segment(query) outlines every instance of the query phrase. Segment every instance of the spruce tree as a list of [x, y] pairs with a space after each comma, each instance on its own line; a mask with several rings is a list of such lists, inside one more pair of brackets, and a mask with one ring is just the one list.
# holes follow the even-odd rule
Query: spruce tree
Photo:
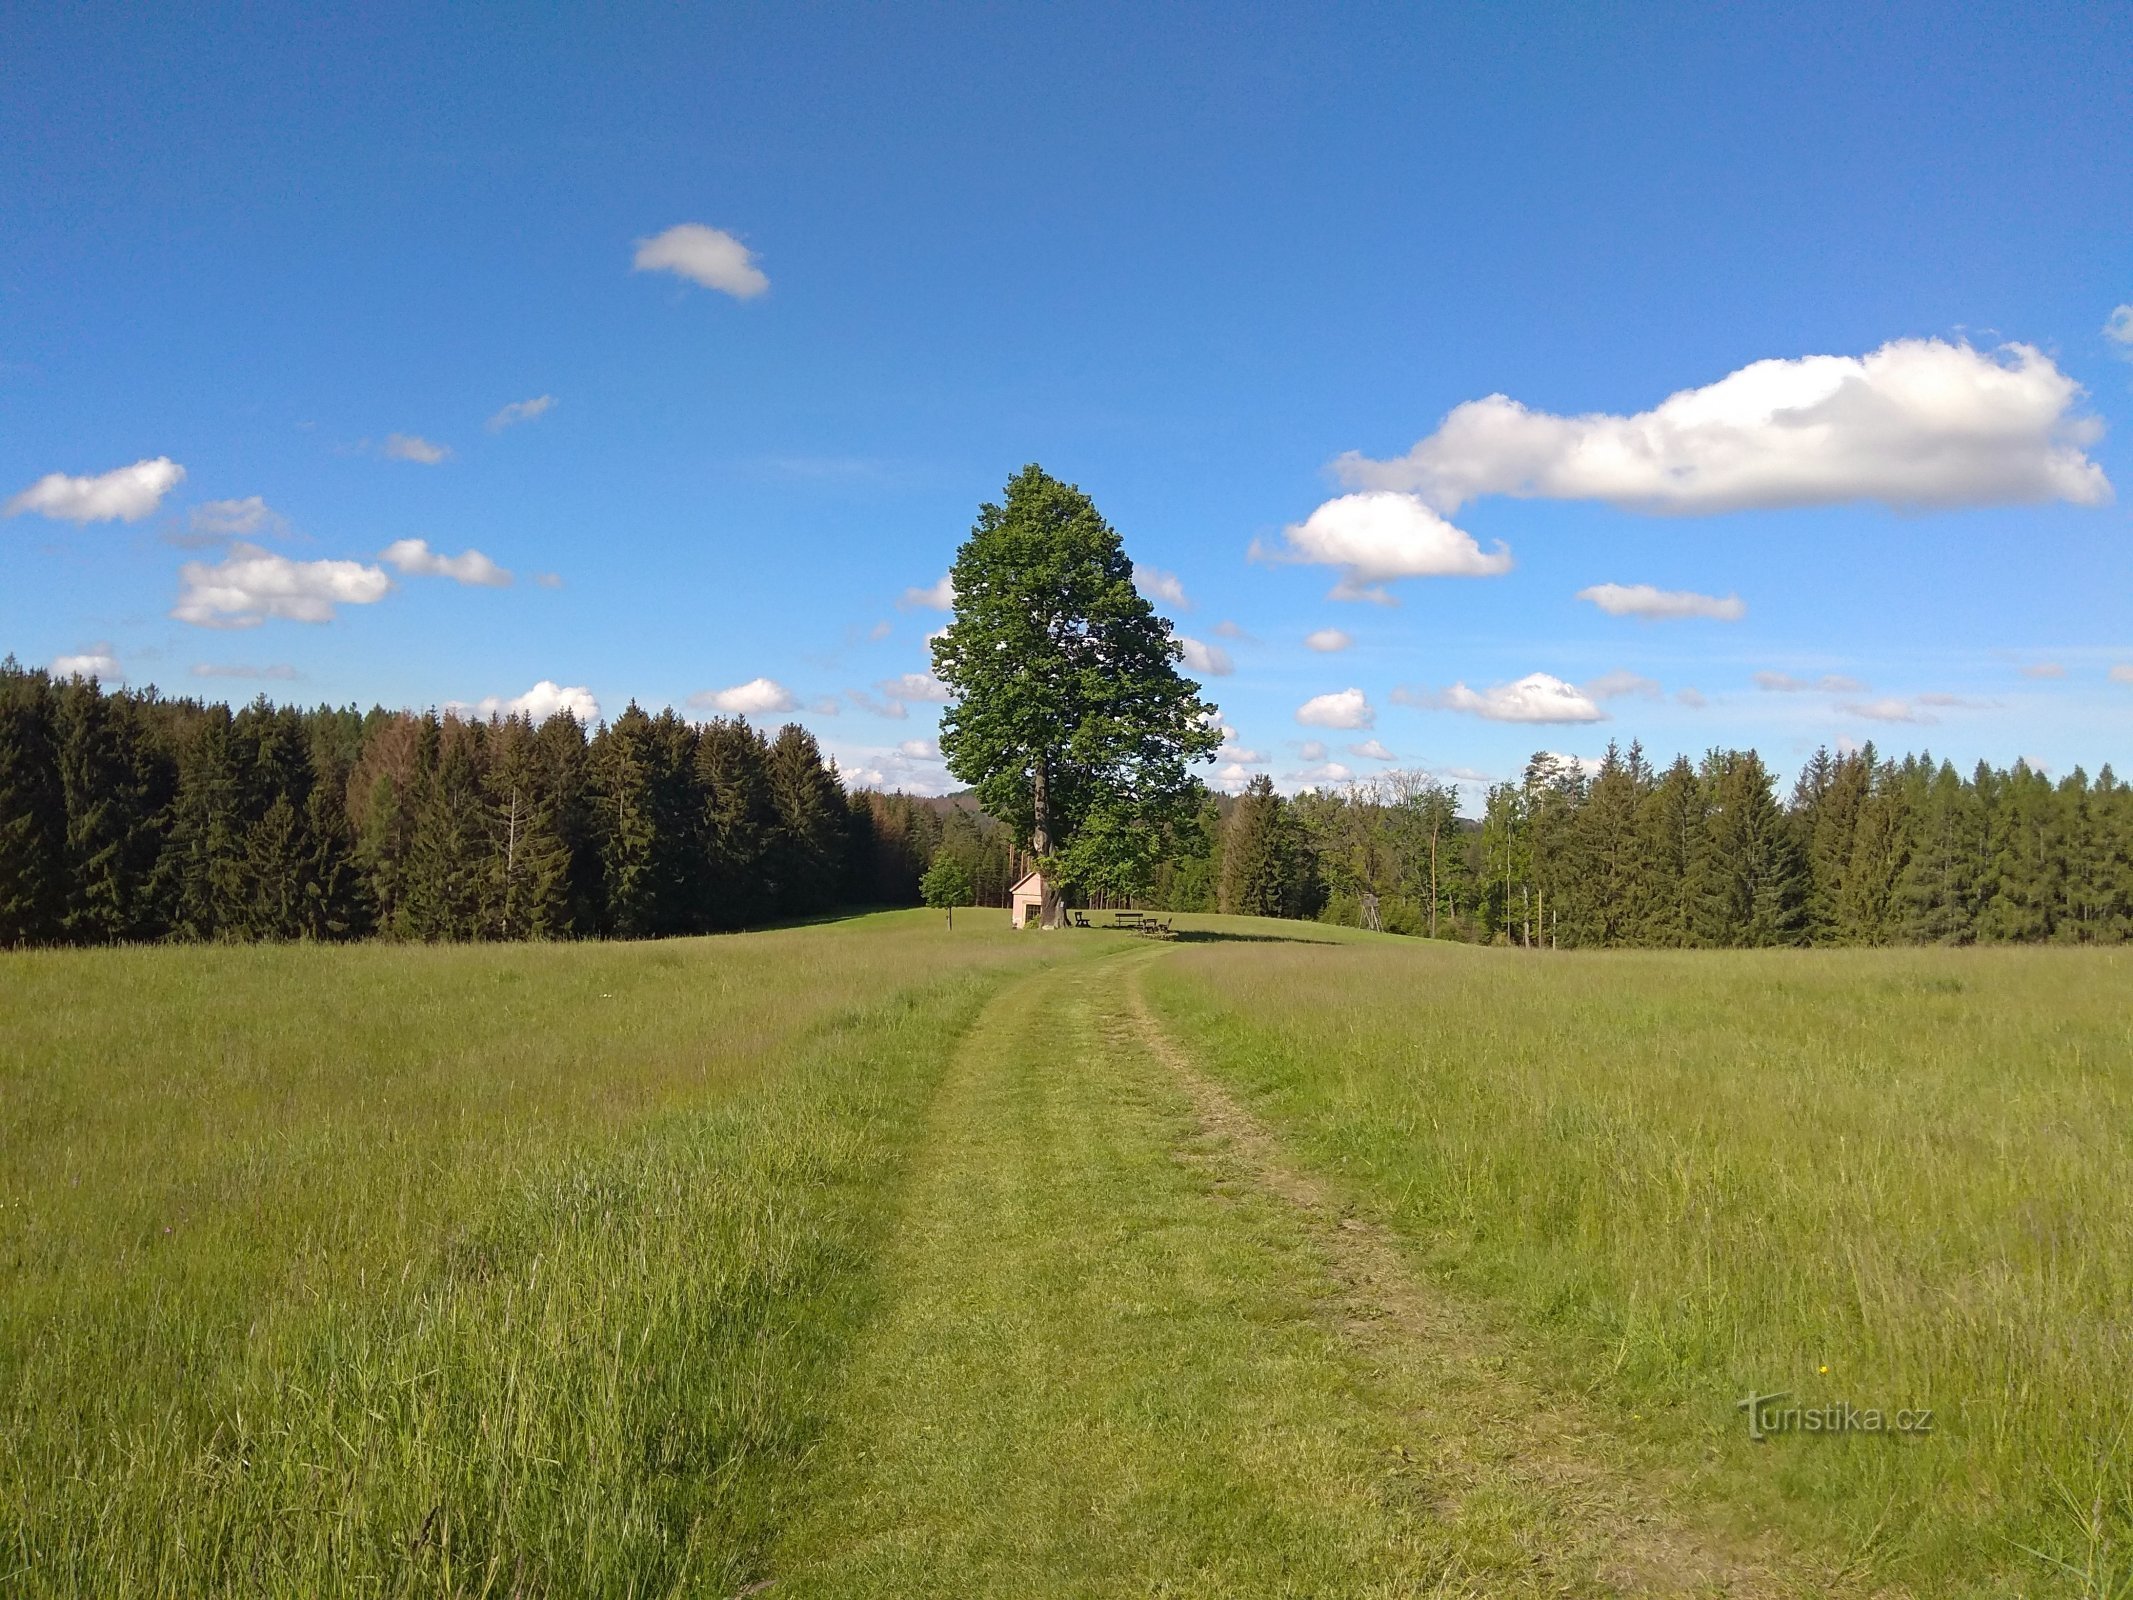
[[810, 915], [833, 907], [843, 877], [844, 841], [844, 796], [833, 771], [825, 769], [815, 738], [798, 724], [785, 724], [769, 748], [765, 774], [775, 822], [770, 851], [771, 875], [782, 915]]
[[54, 693], [45, 673], [24, 671], [11, 655], [0, 666], [0, 947], [50, 943], [63, 936], [67, 906], [67, 807], [59, 757]]
[[710, 927], [730, 930], [764, 920], [771, 913], [768, 850], [778, 822], [769, 791], [767, 748], [760, 734], [743, 719], [714, 719], [700, 729], [697, 748], [697, 783], [705, 805], [703, 831], [708, 869], [707, 897]]

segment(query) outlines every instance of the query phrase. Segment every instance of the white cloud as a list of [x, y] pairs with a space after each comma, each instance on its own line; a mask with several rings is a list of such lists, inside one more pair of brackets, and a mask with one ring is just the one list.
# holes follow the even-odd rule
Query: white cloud
[[1322, 742], [1313, 740], [1302, 743], [1299, 748], [1299, 754], [1305, 762], [1321, 762], [1327, 754], [1327, 746]]
[[809, 702], [808, 709], [816, 714], [831, 717], [841, 716], [842, 704], [834, 695], [822, 695]]
[[2116, 683], [2133, 684], [2133, 663], [2119, 663], [2112, 666], [2108, 674], [2109, 680]]
[[1692, 708], [1702, 708], [1708, 705], [1707, 697], [1699, 690], [1693, 687], [1684, 687], [1676, 692], [1675, 699], [1681, 705]]
[[1460, 681], [1442, 692], [1395, 690], [1392, 697], [1397, 702], [1427, 709], [1446, 709], [1475, 715], [1487, 720], [1527, 724], [1584, 723], [1605, 720], [1607, 715], [1583, 690], [1550, 674], [1535, 672], [1515, 681], [1475, 691]]
[[1339, 762], [1327, 762], [1303, 770], [1291, 775], [1293, 780], [1306, 785], [1314, 785], [1347, 782], [1355, 776], [1352, 770]]
[[432, 442], [419, 436], [396, 433], [387, 436], [381, 447], [382, 453], [389, 458], [414, 462], [427, 465], [437, 465], [448, 459], [452, 453], [449, 447]]
[[1398, 758], [1378, 740], [1374, 738], [1347, 746], [1348, 753], [1356, 757], [1382, 762], [1392, 762]]
[[951, 612], [955, 602], [955, 592], [951, 575], [945, 574], [931, 586], [906, 588], [897, 603], [900, 609], [924, 608]]
[[105, 681], [123, 681], [125, 674], [110, 642], [102, 640], [80, 653], [60, 656], [51, 663], [50, 671], [55, 678], [93, 678]]
[[1499, 541], [1494, 553], [1484, 553], [1471, 535], [1451, 524], [1412, 494], [1380, 491], [1345, 495], [1320, 505], [1304, 522], [1285, 528], [1282, 548], [1269, 550], [1255, 542], [1251, 554], [1261, 560], [1332, 566], [1343, 574], [1329, 598], [1393, 603], [1382, 584], [1401, 578], [1497, 575], [1511, 570], [1510, 551]]
[[2034, 680], [2052, 680], [2063, 679], [2066, 675], [2066, 669], [2062, 664], [2055, 662], [2039, 662], [2021, 666], [2019, 670], [2024, 678]]
[[2106, 338], [2118, 347], [2118, 354], [2133, 361], [2133, 304], [2122, 304], [2113, 310], [2103, 329]]
[[532, 581], [538, 586], [549, 589], [560, 589], [564, 587], [564, 581], [560, 574], [553, 572], [537, 572], [532, 575]]
[[1591, 602], [1609, 615], [1638, 617], [1648, 620], [1669, 620], [1695, 617], [1734, 622], [1745, 616], [1747, 608], [1737, 595], [1718, 597], [1690, 591], [1666, 591], [1647, 584], [1626, 585], [1605, 582], [1579, 591], [1575, 598]]
[[188, 562], [179, 568], [183, 589], [170, 615], [179, 620], [201, 626], [233, 628], [255, 627], [270, 617], [317, 624], [332, 620], [337, 605], [374, 604], [391, 590], [391, 580], [381, 568], [347, 560], [296, 561], [240, 541], [218, 563]]
[[556, 402], [552, 395], [544, 394], [529, 399], [507, 403], [485, 423], [488, 432], [497, 433], [519, 423], [536, 420], [555, 406]]
[[1191, 609], [1192, 605], [1178, 576], [1174, 573], [1136, 562], [1133, 568], [1133, 581], [1143, 596], [1152, 600], [1161, 600], [1183, 609]]
[[214, 537], [241, 537], [259, 534], [278, 535], [287, 532], [287, 520], [269, 507], [258, 494], [242, 498], [210, 501], [193, 508], [190, 514], [190, 526], [193, 532]]
[[1323, 694], [1310, 698], [1295, 713], [1295, 720], [1301, 725], [1346, 730], [1366, 729], [1374, 725], [1375, 714], [1361, 689], [1351, 687], [1340, 691]]
[[952, 698], [950, 689], [929, 673], [905, 673], [896, 678], [881, 681], [876, 685], [882, 692], [897, 700], [926, 703], [947, 704]]
[[1242, 642], [1255, 642], [1252, 635], [1234, 620], [1224, 619], [1217, 622], [1213, 630], [1218, 636]]
[[300, 675], [293, 665], [280, 663], [265, 665], [197, 663], [190, 669], [193, 677], [203, 679], [234, 679], [280, 681], [293, 681]]
[[454, 557], [432, 551], [423, 539], [402, 539], [391, 544], [379, 554], [381, 559], [406, 575], [446, 577], [461, 584], [496, 587], [509, 586], [513, 580], [511, 573], [477, 550], [471, 548]]
[[891, 636], [894, 630], [893, 624], [885, 618], [874, 623], [867, 631], [866, 636], [869, 641], [878, 642]]
[[1226, 649], [1188, 637], [1179, 636], [1185, 665], [1192, 671], [1210, 676], [1229, 676], [1235, 671], [1234, 663]]
[[51, 519], [84, 524], [103, 521], [137, 522], [154, 512], [162, 499], [186, 476], [184, 468], [166, 457], [156, 457], [94, 476], [71, 476], [57, 472], [46, 475], [8, 501], [3, 514], [10, 517], [29, 512]]
[[2083, 391], [2037, 348], [2015, 343], [1986, 354], [1959, 342], [1896, 340], [1863, 357], [1819, 356], [1758, 361], [1704, 388], [1679, 391], [1651, 410], [1631, 416], [1598, 413], [1572, 417], [1534, 411], [1501, 394], [1459, 405], [1403, 458], [1377, 462], [1351, 452], [1335, 464], [1345, 481], [1369, 488], [1413, 490], [1446, 515], [1483, 495], [1602, 501], [1637, 511], [1689, 515], [1870, 500], [1901, 507], [1948, 507], [2064, 500], [2089, 505], [2106, 503], [2113, 492], [2102, 470], [2083, 453], [2102, 433], [2097, 419], [2071, 415]]
[[703, 691], [689, 696], [688, 703], [694, 707], [741, 715], [760, 715], [787, 712], [796, 708], [797, 700], [784, 686], [766, 677], [759, 677], [746, 683], [714, 691]]
[[916, 760], [938, 760], [940, 756], [937, 744], [932, 739], [917, 738], [900, 742], [897, 748], [903, 756]]
[[1352, 635], [1338, 628], [1329, 627], [1316, 630], [1306, 635], [1304, 642], [1308, 649], [1321, 653], [1336, 653], [1350, 648], [1354, 642]]
[[589, 728], [600, 719], [600, 705], [590, 690], [584, 686], [564, 687], [550, 680], [541, 680], [523, 694], [512, 698], [486, 697], [468, 708], [484, 718], [516, 715], [525, 717], [538, 725], [559, 711], [566, 712]]
[[1661, 699], [1663, 691], [1660, 684], [1655, 680], [1624, 670], [1617, 669], [1587, 682], [1581, 686], [1587, 697], [1594, 701], [1600, 701], [1631, 696], [1654, 700]]
[[1814, 691], [1828, 693], [1860, 693], [1868, 686], [1855, 678], [1838, 674], [1827, 674], [1813, 680], [1798, 678], [1786, 673], [1773, 671], [1756, 672], [1753, 681], [1759, 689], [1770, 692], [1795, 693]]
[[1216, 786], [1230, 793], [1239, 793], [1248, 785], [1254, 774], [1243, 762], [1234, 762], [1220, 769], [1215, 778]]
[[696, 223], [682, 223], [637, 243], [632, 265], [636, 271], [667, 271], [738, 299], [749, 299], [766, 291], [770, 284], [751, 251], [735, 236], [723, 230]]
[[1885, 697], [1869, 702], [1845, 703], [1838, 708], [1843, 713], [1868, 720], [1897, 723], [1928, 724], [1936, 720], [1932, 715], [1899, 698]]

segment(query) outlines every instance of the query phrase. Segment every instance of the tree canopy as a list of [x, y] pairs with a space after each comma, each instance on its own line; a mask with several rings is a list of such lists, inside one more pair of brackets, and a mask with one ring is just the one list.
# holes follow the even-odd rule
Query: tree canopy
[[1045, 925], [1057, 925], [1060, 890], [1079, 883], [1126, 893], [1152, 873], [1170, 824], [1189, 816], [1202, 790], [1189, 765], [1212, 756], [1220, 741], [1213, 708], [1177, 667], [1183, 652], [1170, 627], [1138, 591], [1120, 537], [1079, 489], [1057, 481], [1033, 463], [1010, 479], [1000, 504], [985, 503], [952, 568], [955, 620], [933, 643], [934, 671], [954, 698], [941, 724], [940, 746], [951, 774], [971, 786], [986, 810], [1027, 840], [1046, 871]]

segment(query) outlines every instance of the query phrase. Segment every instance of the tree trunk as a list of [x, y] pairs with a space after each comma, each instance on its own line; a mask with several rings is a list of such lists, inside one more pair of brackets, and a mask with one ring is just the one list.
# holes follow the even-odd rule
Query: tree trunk
[[[1040, 752], [1034, 766], [1032, 798], [1032, 853], [1038, 860], [1038, 870], [1044, 871], [1044, 861], [1052, 852], [1048, 787], [1047, 757]], [[1050, 873], [1045, 870], [1042, 882], [1040, 928], [1053, 929], [1062, 925], [1061, 898]]]

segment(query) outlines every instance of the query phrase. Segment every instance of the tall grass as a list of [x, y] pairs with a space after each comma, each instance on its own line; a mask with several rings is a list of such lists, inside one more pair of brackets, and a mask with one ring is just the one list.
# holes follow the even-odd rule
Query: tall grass
[[931, 916], [657, 946], [158, 950], [8, 956], [0, 971], [0, 1590], [44, 1594], [727, 1593], [747, 1580], [820, 1415], [825, 1378], [873, 1293], [868, 1275], [938, 1063], [1002, 974], [1069, 951], [1061, 943], [939, 931]]
[[[1150, 975], [1151, 992], [1180, 1030], [1312, 1160], [1385, 1215], [1437, 1273], [1494, 1301], [1529, 1332], [1562, 1381], [1611, 1398], [1656, 1465], [1710, 1477], [1713, 1497], [1927, 1593], [2133, 1593], [2133, 955], [2053, 950], [1521, 956], [1444, 947], [1255, 946], [1188, 949]], [[1750, 1390], [1869, 1408], [1932, 1407], [1936, 1427], [1922, 1438], [1784, 1436], [1756, 1445], [1735, 1402]]]

